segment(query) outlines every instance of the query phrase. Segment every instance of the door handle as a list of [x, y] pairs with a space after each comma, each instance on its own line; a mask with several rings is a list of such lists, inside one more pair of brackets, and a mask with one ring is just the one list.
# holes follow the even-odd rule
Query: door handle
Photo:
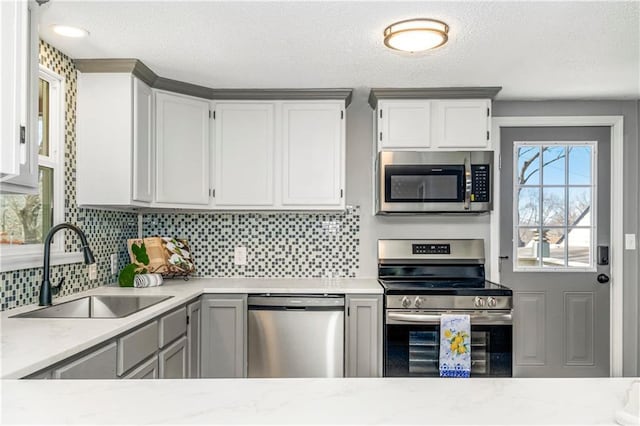
[[597, 281], [602, 284], [607, 283], [611, 280], [610, 279], [608, 275], [604, 274], [599, 274], [597, 277]]

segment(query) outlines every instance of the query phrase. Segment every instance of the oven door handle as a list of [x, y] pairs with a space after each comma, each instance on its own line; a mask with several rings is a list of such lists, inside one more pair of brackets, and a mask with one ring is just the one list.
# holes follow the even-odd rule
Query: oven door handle
[[[442, 314], [428, 314], [405, 312], [387, 312], [386, 317], [386, 324], [440, 324]], [[469, 313], [471, 322], [471, 324], [482, 325], [511, 325], [513, 321], [512, 313], [485, 313], [479, 314]]]

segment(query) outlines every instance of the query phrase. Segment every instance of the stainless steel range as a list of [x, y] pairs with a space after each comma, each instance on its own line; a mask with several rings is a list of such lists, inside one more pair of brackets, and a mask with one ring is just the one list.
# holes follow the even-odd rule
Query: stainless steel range
[[378, 278], [385, 291], [385, 309], [384, 376], [439, 376], [440, 316], [446, 313], [469, 314], [471, 321], [471, 355], [472, 361], [471, 376], [512, 376], [512, 292], [509, 288], [486, 280], [484, 264], [484, 241], [476, 239], [436, 240], [378, 240]]

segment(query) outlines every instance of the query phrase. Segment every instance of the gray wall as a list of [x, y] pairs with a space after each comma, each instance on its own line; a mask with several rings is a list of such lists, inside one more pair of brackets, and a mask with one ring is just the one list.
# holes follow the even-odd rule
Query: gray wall
[[[368, 89], [355, 89], [353, 100], [347, 111], [347, 204], [361, 206], [360, 251], [359, 277], [376, 277], [376, 244], [378, 238], [485, 238], [487, 255], [489, 251], [490, 228], [488, 215], [467, 217], [420, 216], [406, 217], [381, 217], [373, 215], [373, 158], [375, 151], [373, 136], [374, 119], [372, 110], [367, 103]], [[638, 147], [638, 124], [640, 120], [640, 101], [575, 101], [499, 102], [493, 104], [493, 116], [550, 116], [573, 115], [624, 115], [625, 161], [625, 179], [624, 232], [637, 234], [640, 227], [638, 215], [640, 188], [638, 173], [640, 154]], [[640, 251], [624, 251], [625, 260], [624, 281], [624, 310], [625, 314], [624, 335], [624, 376], [636, 376], [640, 370], [640, 331], [638, 325], [638, 307], [640, 303], [638, 265], [640, 261]]]

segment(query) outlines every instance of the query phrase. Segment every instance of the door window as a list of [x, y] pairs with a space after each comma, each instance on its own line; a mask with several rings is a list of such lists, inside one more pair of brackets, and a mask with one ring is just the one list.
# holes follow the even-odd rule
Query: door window
[[595, 270], [594, 255], [596, 212], [595, 188], [596, 176], [596, 142], [568, 142], [514, 142], [514, 248], [514, 271], [558, 271]]

